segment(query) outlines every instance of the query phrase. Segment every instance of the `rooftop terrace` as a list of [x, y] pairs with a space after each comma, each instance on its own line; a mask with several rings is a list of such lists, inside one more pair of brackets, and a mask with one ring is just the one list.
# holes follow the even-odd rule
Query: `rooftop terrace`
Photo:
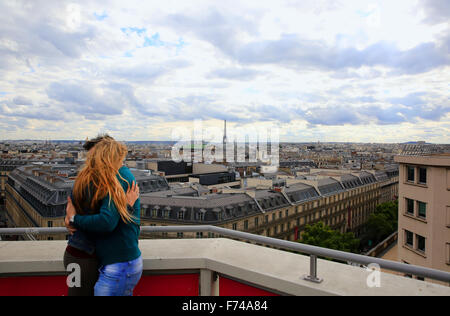
[[[379, 275], [379, 287], [373, 282], [374, 271], [364, 268], [320, 259], [316, 259], [315, 255], [323, 256], [367, 264], [371, 262], [380, 264], [382, 268], [397, 269], [421, 274], [425, 273], [450, 283], [450, 274], [429, 269], [411, 266], [374, 258], [355, 255], [239, 232], [235, 232], [210, 226], [200, 227], [155, 227], [143, 228], [153, 231], [208, 230], [228, 236], [279, 247], [295, 249], [310, 254], [315, 254], [310, 257], [239, 241], [221, 238], [162, 240], [140, 240], [140, 246], [144, 260], [144, 275], [135, 291], [135, 295], [219, 296], [252, 296], [285, 295], [306, 296], [315, 295], [360, 296], [401, 295], [412, 296], [435, 295], [450, 296], [450, 287], [416, 280], [382, 272]], [[0, 242], [0, 295], [66, 295], [65, 274], [62, 258], [66, 245], [65, 241], [43, 242]], [[312, 282], [305, 279], [305, 275], [311, 277], [314, 272], [324, 281]]]

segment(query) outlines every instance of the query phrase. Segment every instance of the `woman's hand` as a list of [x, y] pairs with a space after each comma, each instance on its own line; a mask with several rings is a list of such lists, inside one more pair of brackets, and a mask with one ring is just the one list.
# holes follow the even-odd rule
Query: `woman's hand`
[[139, 186], [135, 183], [137, 182], [133, 181], [132, 186], [133, 187], [129, 188], [126, 194], [127, 201], [128, 205], [132, 206], [133, 207], [136, 201], [139, 197], [140, 192], [139, 191]]
[[74, 206], [70, 197], [68, 197], [68, 201], [66, 209], [65, 225], [66, 227], [69, 231], [72, 236], [76, 230], [70, 223], [70, 219], [71, 217], [76, 215], [76, 211]]

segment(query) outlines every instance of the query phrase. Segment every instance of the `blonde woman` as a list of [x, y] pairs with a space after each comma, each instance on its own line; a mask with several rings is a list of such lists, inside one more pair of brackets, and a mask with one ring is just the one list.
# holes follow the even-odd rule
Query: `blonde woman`
[[[100, 276], [94, 288], [94, 295], [99, 296], [132, 296], [134, 288], [141, 278], [143, 266], [141, 255], [138, 245], [138, 240], [140, 232], [140, 202], [139, 198], [131, 207], [127, 205], [126, 192], [130, 190], [136, 181], [130, 170], [122, 165], [128, 152], [126, 146], [112, 139], [103, 139], [89, 152], [85, 166], [80, 172], [75, 182], [73, 193], [73, 201], [70, 200], [67, 208], [66, 223], [74, 228], [88, 233], [95, 245], [95, 253], [100, 265]], [[79, 215], [75, 210], [84, 210]], [[92, 210], [99, 210], [97, 213], [93, 214]]]

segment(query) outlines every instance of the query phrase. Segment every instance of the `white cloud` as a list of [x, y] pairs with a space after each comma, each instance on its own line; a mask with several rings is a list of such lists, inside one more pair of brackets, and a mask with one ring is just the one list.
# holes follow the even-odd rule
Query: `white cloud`
[[[419, 1], [401, 0], [360, 1], [290, 0], [274, 2], [270, 0], [214, 2], [203, 0], [185, 2], [176, 0], [156, 1], [87, 1], [5, 1], [0, 2], [0, 131], [4, 138], [84, 138], [101, 130], [108, 131], [123, 139], [169, 139], [172, 126], [190, 125], [190, 120], [201, 118], [208, 124], [220, 127], [222, 118], [244, 127], [270, 122], [279, 124], [286, 141], [328, 140], [357, 141], [408, 141], [410, 135], [437, 142], [449, 142], [448, 88], [450, 55], [448, 49], [450, 40], [448, 5], [436, 0]], [[428, 94], [427, 104], [398, 113], [396, 101], [419, 92]]]

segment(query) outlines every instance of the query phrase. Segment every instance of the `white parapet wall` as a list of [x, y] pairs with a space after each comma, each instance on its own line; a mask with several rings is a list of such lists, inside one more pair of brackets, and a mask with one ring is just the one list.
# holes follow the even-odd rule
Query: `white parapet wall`
[[[321, 295], [354, 296], [418, 296], [431, 295], [450, 296], [450, 287], [429, 283], [381, 272], [377, 274], [362, 268], [324, 260], [318, 260], [318, 276], [324, 280], [320, 285], [303, 280], [303, 276], [309, 273], [310, 265], [309, 257], [233, 240], [217, 238], [219, 239], [140, 240], [140, 247], [144, 260], [144, 270], [157, 272], [162, 271], [192, 270], [205, 271], [210, 271], [280, 294], [300, 296]], [[21, 274], [26, 275], [64, 273], [62, 259], [67, 242], [61, 241], [40, 241], [38, 242], [0, 242], [0, 277]]]

